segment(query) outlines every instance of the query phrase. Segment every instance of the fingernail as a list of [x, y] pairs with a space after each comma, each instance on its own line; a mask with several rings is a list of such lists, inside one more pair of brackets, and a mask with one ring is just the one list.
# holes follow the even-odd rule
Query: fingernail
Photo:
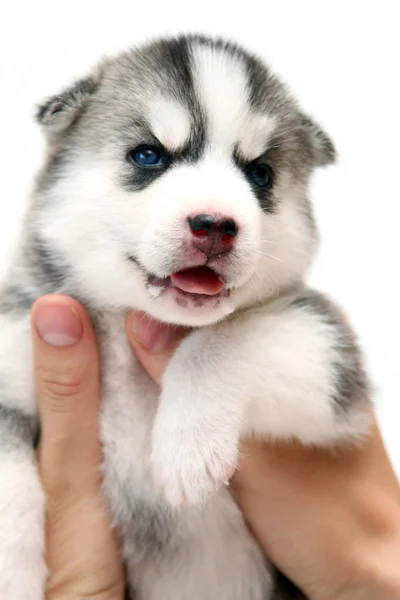
[[155, 353], [159, 353], [165, 351], [172, 343], [174, 339], [174, 329], [172, 326], [152, 320], [142, 313], [134, 313], [131, 317], [131, 325], [134, 336], [141, 345], [148, 350]]
[[73, 308], [64, 304], [52, 304], [46, 305], [44, 302], [43, 305], [39, 305], [36, 310], [34, 316], [34, 321], [38, 332], [43, 341], [52, 346], [57, 347], [67, 347], [75, 345], [81, 339], [83, 331], [81, 320]]

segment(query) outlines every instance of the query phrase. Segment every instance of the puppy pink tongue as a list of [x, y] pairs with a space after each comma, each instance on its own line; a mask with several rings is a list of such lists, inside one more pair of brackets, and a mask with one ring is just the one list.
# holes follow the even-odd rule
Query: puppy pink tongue
[[223, 282], [214, 271], [207, 267], [203, 266], [204, 267], [197, 267], [178, 272], [171, 275], [171, 280], [174, 286], [186, 292], [196, 294], [200, 294], [212, 296], [220, 293], [224, 286]]

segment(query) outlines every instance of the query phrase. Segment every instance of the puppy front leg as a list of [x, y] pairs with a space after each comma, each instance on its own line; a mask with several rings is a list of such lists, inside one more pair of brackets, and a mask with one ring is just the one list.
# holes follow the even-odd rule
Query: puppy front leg
[[201, 330], [192, 334], [181, 344], [166, 371], [152, 438], [153, 445], [152, 458], [153, 471], [156, 481], [162, 486], [169, 501], [177, 507], [184, 503], [200, 503], [231, 478], [237, 464], [238, 449], [246, 402], [243, 383], [241, 371], [230, 372], [228, 363], [230, 342], [229, 336], [214, 336], [210, 330]]

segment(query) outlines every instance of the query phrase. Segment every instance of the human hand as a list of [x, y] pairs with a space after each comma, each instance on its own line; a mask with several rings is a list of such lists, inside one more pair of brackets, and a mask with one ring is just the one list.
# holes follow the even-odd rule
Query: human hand
[[398, 600], [400, 596], [400, 489], [376, 425], [371, 434], [361, 445], [333, 450], [304, 448], [294, 443], [258, 443], [249, 441], [244, 443], [241, 463], [232, 483], [235, 496], [252, 530], [269, 558], [313, 600]]
[[36, 369], [37, 392], [41, 424], [41, 437], [38, 456], [41, 478], [47, 497], [47, 512], [46, 541], [49, 576], [46, 600], [80, 600], [87, 597], [93, 600], [123, 600], [125, 586], [123, 569], [116, 535], [111, 526], [111, 518], [102, 498], [100, 473], [101, 451], [98, 435], [98, 415], [100, 395], [99, 365], [95, 338], [88, 315], [76, 301], [64, 296], [47, 296], [37, 302], [32, 309], [32, 331]]

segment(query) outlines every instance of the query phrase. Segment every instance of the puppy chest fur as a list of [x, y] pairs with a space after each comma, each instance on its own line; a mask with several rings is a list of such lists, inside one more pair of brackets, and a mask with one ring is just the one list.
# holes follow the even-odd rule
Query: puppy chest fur
[[[29, 319], [30, 306], [41, 295], [53, 292], [71, 294], [88, 308], [99, 340], [102, 378], [101, 439], [104, 451], [104, 492], [122, 540], [131, 597], [137, 600], [280, 600], [304, 596], [272, 568], [248, 530], [229, 490], [229, 481], [237, 466], [242, 438], [249, 435], [331, 446], [359, 439], [368, 429], [368, 384], [357, 343], [344, 315], [328, 299], [306, 287], [305, 279], [317, 246], [317, 234], [307, 190], [314, 168], [334, 162], [335, 148], [326, 133], [305, 114], [275, 75], [258, 59], [232, 43], [193, 36], [157, 41], [103, 61], [90, 75], [44, 103], [36, 114], [48, 140], [48, 159], [38, 177], [19, 246], [0, 300], [0, 476], [0, 597], [5, 600], [44, 600], [46, 569], [44, 561], [44, 500], [34, 454], [37, 425]], [[161, 321], [191, 328], [168, 366], [159, 389], [137, 363], [126, 340], [124, 317], [128, 309], [140, 310]], [[17, 520], [18, 532], [8, 525]]]

